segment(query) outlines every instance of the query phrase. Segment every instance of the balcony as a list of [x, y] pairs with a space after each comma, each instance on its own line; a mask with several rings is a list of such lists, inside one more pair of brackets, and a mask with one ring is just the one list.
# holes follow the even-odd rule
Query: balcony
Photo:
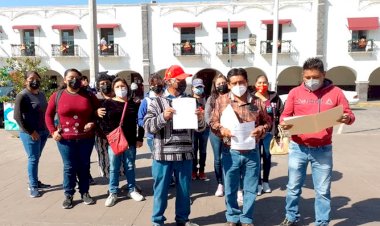
[[11, 48], [12, 56], [15, 57], [32, 56], [36, 56], [36, 46], [38, 45], [30, 44], [11, 44]]
[[173, 43], [173, 55], [178, 57], [179, 56], [198, 56], [202, 55], [202, 43], [188, 42], [184, 42], [186, 43]]
[[78, 45], [74, 45], [68, 44], [70, 45], [58, 44], [52, 44], [52, 56], [55, 57], [79, 57], [79, 47]]
[[374, 49], [374, 40], [372, 39], [361, 39], [359, 40], [349, 40], [348, 43], [348, 52], [351, 53], [372, 53]]
[[119, 53], [119, 48], [118, 44], [111, 44], [103, 45], [99, 44], [98, 48], [99, 56], [120, 56]]
[[[278, 47], [278, 54], [290, 54], [292, 49], [291, 40], [278, 40], [277, 49]], [[271, 40], [260, 41], [260, 53], [263, 54], [272, 54], [273, 46], [273, 41]]]
[[[242, 41], [238, 42], [231, 42], [231, 54], [234, 55], [243, 55], [247, 52], [246, 51], [245, 41]], [[228, 42], [217, 42], [216, 45], [216, 54], [219, 55], [228, 55], [229, 53], [229, 47]]]

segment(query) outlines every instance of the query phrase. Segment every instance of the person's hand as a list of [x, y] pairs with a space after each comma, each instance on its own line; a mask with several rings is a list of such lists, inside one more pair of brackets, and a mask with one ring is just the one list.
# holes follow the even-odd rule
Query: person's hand
[[139, 141], [136, 142], [136, 147], [139, 148], [143, 146], [143, 142]]
[[347, 124], [350, 122], [350, 118], [348, 114], [346, 113], [344, 113], [341, 117], [341, 118], [336, 121]]
[[60, 133], [60, 129], [59, 129], [55, 131], [54, 131], [52, 135], [52, 136], [55, 141], [59, 141], [63, 138], [62, 137]]
[[197, 116], [199, 121], [200, 120], [204, 118], [204, 110], [202, 108], [197, 108], [199, 109], [196, 109], [195, 113]]
[[106, 108], [99, 108], [98, 107], [97, 112], [98, 117], [103, 118], [105, 116], [106, 112]]
[[167, 107], [163, 113], [163, 116], [166, 122], [167, 121], [169, 120], [172, 119], [173, 115], [175, 112], [174, 108], [169, 107], [168, 109]]
[[226, 128], [222, 128], [221, 127], [220, 132], [223, 137], [231, 138], [232, 136], [232, 134], [230, 130]]
[[294, 126], [291, 124], [287, 124], [284, 122], [282, 122], [279, 124], [280, 126], [283, 130], [288, 130], [292, 128]]
[[260, 126], [256, 127], [251, 133], [250, 136], [253, 137], [257, 138], [261, 138], [265, 132], [264, 126]]
[[89, 131], [93, 128], [94, 128], [95, 124], [92, 122], [87, 123], [84, 127], [84, 132], [88, 132]]
[[34, 132], [30, 135], [33, 141], [36, 141], [40, 139], [40, 137], [38, 133], [36, 132], [38, 131], [32, 131]]

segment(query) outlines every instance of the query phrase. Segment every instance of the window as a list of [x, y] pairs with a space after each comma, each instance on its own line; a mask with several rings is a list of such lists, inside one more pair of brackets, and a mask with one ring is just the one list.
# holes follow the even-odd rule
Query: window
[[195, 53], [195, 27], [190, 27], [192, 28], [181, 28], [181, 51], [182, 55], [194, 55]]
[[73, 51], [75, 50], [74, 45], [74, 31], [72, 30], [61, 30], [61, 49], [62, 55], [68, 55], [73, 56], [75, 52]]
[[[267, 41], [266, 52], [268, 53], [272, 53], [273, 39], [273, 24], [267, 24]], [[282, 30], [282, 24], [279, 24], [278, 27], [278, 41], [277, 45], [278, 49], [278, 52], [281, 53], [281, 48]]]
[[[237, 48], [238, 32], [238, 28], [230, 28], [231, 42], [231, 54], [236, 54], [237, 52]], [[227, 54], [229, 53], [228, 36], [228, 28], [223, 28], [223, 39], [222, 52], [223, 54]]]
[[353, 30], [352, 33], [352, 51], [365, 51], [365, 50], [367, 46], [367, 31], [363, 30]]
[[25, 29], [27, 30], [23, 30], [22, 35], [22, 43], [20, 47], [21, 53], [21, 55], [28, 56], [35, 56], [35, 47], [34, 34], [34, 30], [30, 29]]
[[100, 54], [103, 55], [114, 55], [115, 46], [114, 39], [114, 29], [112, 28], [100, 28]]

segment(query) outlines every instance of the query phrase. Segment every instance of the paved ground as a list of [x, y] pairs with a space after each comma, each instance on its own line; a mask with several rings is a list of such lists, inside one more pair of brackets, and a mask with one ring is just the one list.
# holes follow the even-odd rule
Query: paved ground
[[[146, 196], [146, 201], [138, 202], [122, 197], [114, 207], [108, 208], [104, 206], [108, 182], [99, 177], [95, 178], [98, 184], [91, 187], [90, 193], [98, 202], [92, 206], [87, 206], [79, 202], [79, 194], [75, 196], [75, 207], [70, 210], [65, 210], [60, 207], [63, 199], [62, 182], [62, 163], [55, 142], [49, 139], [40, 162], [40, 170], [39, 174], [42, 181], [54, 185], [51, 189], [46, 191], [41, 198], [35, 199], [29, 198], [27, 188], [26, 157], [20, 141], [4, 130], [0, 130], [0, 225], [128, 225], [145, 226], [150, 225], [150, 216], [152, 208], [152, 181], [150, 169], [151, 159], [145, 147], [139, 150], [137, 163], [137, 178]], [[340, 134], [334, 134], [334, 166], [332, 190], [332, 225], [348, 226], [353, 225], [380, 225], [380, 182], [379, 178], [380, 162], [379, 142], [380, 138], [380, 108], [376, 107], [361, 106], [356, 108], [357, 122], [351, 126], [343, 126]], [[287, 156], [274, 156], [271, 174], [271, 186], [274, 192], [258, 197], [255, 209], [255, 225], [262, 226], [278, 225], [283, 220], [287, 177]], [[219, 226], [225, 222], [224, 211], [224, 199], [213, 196], [216, 186], [214, 178], [211, 149], [210, 149], [206, 168], [209, 181], [196, 181], [192, 183], [193, 199], [191, 218], [197, 224]], [[312, 225], [314, 219], [313, 206], [314, 200], [311, 179], [309, 176], [304, 187], [301, 203], [302, 225]], [[166, 213], [168, 225], [174, 226], [174, 211], [175, 189], [171, 189], [169, 204]], [[95, 151], [92, 156], [93, 161], [91, 170], [94, 177], [98, 175]], [[121, 185], [125, 184], [124, 180]]]

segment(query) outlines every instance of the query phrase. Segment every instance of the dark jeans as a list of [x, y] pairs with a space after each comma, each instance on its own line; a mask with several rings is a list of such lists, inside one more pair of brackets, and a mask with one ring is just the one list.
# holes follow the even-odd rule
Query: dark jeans
[[[194, 132], [193, 145], [193, 154], [194, 152], [193, 166], [192, 168], [193, 172], [197, 172], [197, 166], [199, 162], [199, 171], [200, 172], [204, 172], [206, 160], [207, 147], [207, 143], [209, 135], [210, 129], [207, 127], [204, 131], [200, 132]], [[199, 161], [198, 160], [198, 149], [199, 151]]]
[[33, 140], [29, 134], [24, 132], [20, 131], [20, 138], [22, 142], [28, 158], [28, 170], [29, 186], [33, 188], [37, 188], [38, 186], [38, 166], [40, 157], [43, 149], [46, 143], [49, 133], [48, 131], [39, 131], [38, 134], [40, 135], [40, 139], [35, 141], [36, 140]]
[[217, 183], [219, 184], [223, 184], [223, 177], [222, 162], [221, 162], [223, 150], [225, 150], [229, 149], [228, 147], [224, 145], [222, 140], [216, 135], [212, 132], [210, 132], [210, 142], [213, 150], [214, 156], [214, 170], [216, 178]]
[[94, 144], [94, 138], [86, 138], [88, 139], [68, 140], [63, 139], [57, 142], [58, 148], [62, 158], [63, 162], [63, 187], [65, 195], [72, 195], [75, 193], [76, 177], [78, 174], [79, 184], [79, 191], [81, 194], [88, 193], [89, 189], [89, 180], [90, 158], [91, 154]]
[[[271, 166], [271, 156], [269, 148], [270, 148], [270, 142], [273, 136], [271, 133], [266, 133], [265, 137], [264, 138], [260, 140], [258, 149], [260, 152], [262, 160], [262, 165], [260, 160], [260, 178], [259, 183], [261, 186], [262, 182], [267, 182], [269, 181], [269, 177]], [[263, 175], [261, 178], [261, 167], [263, 171]]]

